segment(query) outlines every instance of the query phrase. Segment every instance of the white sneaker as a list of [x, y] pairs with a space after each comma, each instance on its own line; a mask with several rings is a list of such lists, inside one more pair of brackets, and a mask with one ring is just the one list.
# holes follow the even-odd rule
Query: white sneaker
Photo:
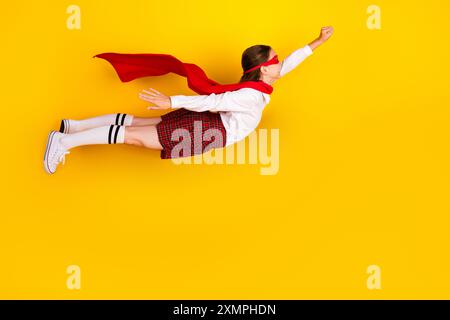
[[73, 133], [78, 132], [75, 121], [67, 119], [62, 119], [61, 122], [59, 132], [67, 134], [69, 133]]
[[47, 173], [51, 174], [55, 173], [56, 169], [60, 162], [65, 163], [65, 155], [71, 152], [65, 147], [61, 144], [60, 140], [65, 134], [55, 131], [50, 131], [48, 138], [47, 145], [44, 157], [44, 168]]

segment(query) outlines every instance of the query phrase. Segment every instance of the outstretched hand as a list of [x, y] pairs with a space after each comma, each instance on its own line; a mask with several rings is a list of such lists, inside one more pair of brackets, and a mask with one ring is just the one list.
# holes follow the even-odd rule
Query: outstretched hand
[[147, 109], [152, 110], [167, 109], [171, 108], [171, 100], [169, 96], [167, 96], [152, 88], [148, 89], [153, 91], [151, 92], [147, 90], [143, 90], [140, 94], [139, 92], [139, 96], [142, 100], [153, 103], [155, 105], [147, 107]]

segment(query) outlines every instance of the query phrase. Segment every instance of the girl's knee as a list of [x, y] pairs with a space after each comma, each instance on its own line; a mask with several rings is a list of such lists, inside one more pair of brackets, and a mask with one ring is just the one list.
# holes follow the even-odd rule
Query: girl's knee
[[141, 146], [143, 145], [143, 143], [140, 138], [139, 132], [141, 131], [141, 128], [136, 126], [126, 126], [125, 129], [125, 143], [128, 144], [136, 145]]
[[161, 150], [162, 148], [161, 144], [160, 144], [157, 131], [156, 126], [129, 126], [125, 128], [125, 143], [135, 145], [152, 149], [156, 149]]

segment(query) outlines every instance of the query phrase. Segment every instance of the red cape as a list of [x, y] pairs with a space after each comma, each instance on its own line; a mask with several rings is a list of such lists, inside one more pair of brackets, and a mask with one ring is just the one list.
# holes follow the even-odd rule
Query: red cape
[[164, 54], [131, 54], [109, 53], [104, 53], [93, 56], [104, 59], [111, 63], [122, 82], [127, 82], [139, 78], [150, 76], [160, 76], [171, 72], [187, 78], [188, 86], [194, 91], [199, 94], [206, 95], [214, 93], [222, 93], [228, 91], [234, 91], [243, 88], [252, 88], [260, 91], [264, 93], [271, 94], [273, 90], [272, 86], [262, 81], [247, 81], [240, 83], [222, 85], [215, 81], [208, 78], [203, 70], [195, 64], [185, 63], [170, 55]]

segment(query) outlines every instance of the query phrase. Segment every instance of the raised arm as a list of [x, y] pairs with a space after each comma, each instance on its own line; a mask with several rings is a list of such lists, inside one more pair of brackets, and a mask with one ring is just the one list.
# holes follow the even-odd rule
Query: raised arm
[[197, 112], [210, 111], [216, 112], [221, 111], [246, 111], [252, 108], [259, 103], [261, 98], [259, 93], [251, 89], [242, 89], [234, 91], [228, 91], [220, 94], [198, 95], [189, 96], [185, 95], [180, 95], [166, 96], [153, 89], [149, 89], [155, 92], [152, 92], [145, 90], [139, 95], [141, 99], [155, 104], [155, 106], [148, 107], [148, 109], [156, 109], [183, 108]]
[[280, 72], [280, 77], [282, 77], [286, 74], [294, 69], [309, 56], [313, 54], [313, 50], [307, 45], [304, 47], [296, 50], [286, 57], [282, 62], [282, 66]]
[[325, 42], [330, 38], [334, 31], [333, 27], [329, 26], [330, 27], [322, 27], [319, 37], [314, 40], [304, 47], [297, 50], [293, 52], [282, 61], [282, 66], [280, 72], [280, 78], [286, 74], [294, 69], [309, 56], [312, 55], [314, 50]]

